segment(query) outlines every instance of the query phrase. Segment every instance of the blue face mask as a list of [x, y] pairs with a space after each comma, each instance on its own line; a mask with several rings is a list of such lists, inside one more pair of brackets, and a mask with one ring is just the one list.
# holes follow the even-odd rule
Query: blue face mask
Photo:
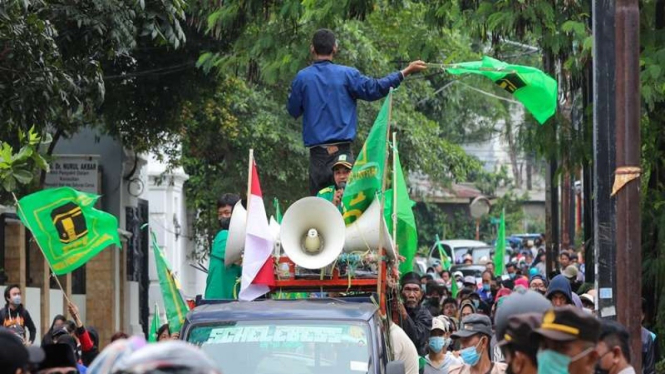
[[490, 284], [483, 284], [483, 291], [490, 291], [491, 287], [490, 289]]
[[538, 374], [568, 374], [568, 367], [571, 361], [570, 357], [552, 350], [539, 350], [537, 354]]
[[[475, 347], [470, 347], [463, 349], [459, 351], [460, 356], [465, 364], [472, 366], [474, 366], [479, 362], [480, 358], [480, 354], [478, 353], [477, 346], [473, 346]], [[479, 346], [482, 341], [482, 340], [478, 343]]]
[[510, 279], [514, 279], [516, 277], [516, 273], [510, 273], [509, 275]]
[[429, 340], [429, 347], [433, 352], [437, 353], [441, 352], [444, 346], [446, 346], [447, 341], [445, 337], [430, 337]]

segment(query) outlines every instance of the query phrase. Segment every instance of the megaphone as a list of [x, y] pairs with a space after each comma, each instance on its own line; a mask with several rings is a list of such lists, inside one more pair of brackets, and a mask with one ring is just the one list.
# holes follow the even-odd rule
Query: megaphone
[[246, 229], [247, 211], [242, 205], [241, 201], [239, 201], [235, 204], [229, 225], [229, 230], [225, 252], [225, 265], [228, 266], [240, 260], [245, 245], [246, 233]]
[[346, 227], [346, 235], [344, 247], [344, 252], [375, 250], [382, 246], [385, 250], [387, 255], [393, 260], [397, 255], [384, 218], [381, 209], [380, 199], [375, 198], [370, 205], [358, 219]]
[[297, 201], [288, 208], [283, 217], [280, 233], [281, 245], [285, 254], [294, 263], [303, 268], [313, 270], [322, 268], [332, 263], [341, 253], [344, 245], [345, 229], [344, 221], [337, 207], [328, 201], [318, 197], [306, 197]]

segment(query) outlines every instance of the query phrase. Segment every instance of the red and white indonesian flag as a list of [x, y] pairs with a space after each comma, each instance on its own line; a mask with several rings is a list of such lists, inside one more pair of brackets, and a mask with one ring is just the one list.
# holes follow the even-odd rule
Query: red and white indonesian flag
[[248, 207], [246, 231], [246, 237], [242, 270], [241, 287], [239, 295], [239, 300], [251, 301], [269, 292], [271, 286], [275, 285], [272, 256], [274, 241], [272, 236], [263, 201], [256, 165], [252, 156], [251, 161], [251, 171], [250, 194], [248, 200]]

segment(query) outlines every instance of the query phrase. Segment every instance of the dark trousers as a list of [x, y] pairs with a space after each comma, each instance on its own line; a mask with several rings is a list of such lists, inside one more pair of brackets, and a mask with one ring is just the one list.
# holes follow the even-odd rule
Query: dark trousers
[[327, 145], [311, 147], [310, 150], [309, 177], [309, 183], [310, 195], [314, 196], [322, 189], [334, 184], [334, 180], [333, 176], [332, 167], [337, 157], [340, 153], [345, 154], [351, 154], [351, 147], [350, 143], [339, 143], [334, 145]]

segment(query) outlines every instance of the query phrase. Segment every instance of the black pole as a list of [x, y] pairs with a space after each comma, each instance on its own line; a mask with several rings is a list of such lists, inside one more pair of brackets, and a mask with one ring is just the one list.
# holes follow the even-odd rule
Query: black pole
[[593, 31], [594, 39], [593, 62], [593, 93], [594, 103], [593, 150], [594, 166], [593, 170], [594, 190], [594, 253], [597, 297], [596, 304], [600, 317], [616, 319], [615, 299], [616, 295], [615, 283], [616, 247], [616, 206], [611, 194], [616, 161], [615, 138], [615, 27], [615, 0], [595, 0], [593, 4]]

